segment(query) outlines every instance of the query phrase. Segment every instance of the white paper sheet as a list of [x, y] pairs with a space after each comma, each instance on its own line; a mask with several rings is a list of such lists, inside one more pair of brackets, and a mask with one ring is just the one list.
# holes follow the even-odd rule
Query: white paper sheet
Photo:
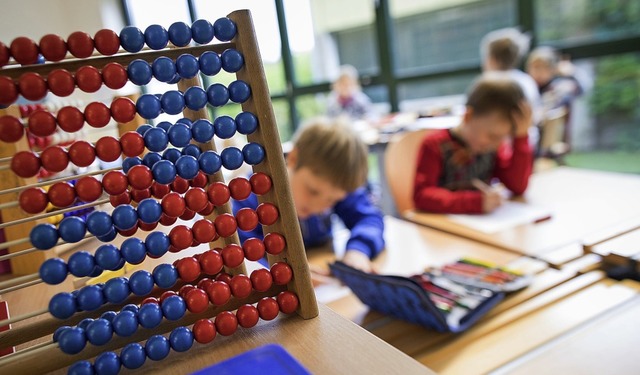
[[507, 201], [492, 213], [479, 215], [465, 215], [457, 214], [447, 215], [452, 221], [459, 224], [480, 232], [492, 234], [515, 227], [520, 225], [532, 223], [551, 216], [551, 211], [548, 209], [524, 203], [511, 201]]

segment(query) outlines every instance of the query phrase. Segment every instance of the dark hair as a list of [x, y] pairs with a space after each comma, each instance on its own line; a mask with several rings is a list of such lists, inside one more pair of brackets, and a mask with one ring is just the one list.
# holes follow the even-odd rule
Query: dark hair
[[484, 74], [473, 83], [468, 91], [466, 105], [472, 108], [475, 115], [485, 115], [494, 112], [498, 112], [506, 118], [511, 119], [514, 112], [521, 112], [521, 104], [525, 98], [523, 91], [519, 84], [505, 73], [492, 73], [490, 74]]
[[488, 46], [488, 52], [490, 56], [496, 64], [499, 70], [507, 70], [515, 68], [519, 61], [520, 57], [520, 53], [518, 45], [510, 38], [505, 37], [491, 41]]

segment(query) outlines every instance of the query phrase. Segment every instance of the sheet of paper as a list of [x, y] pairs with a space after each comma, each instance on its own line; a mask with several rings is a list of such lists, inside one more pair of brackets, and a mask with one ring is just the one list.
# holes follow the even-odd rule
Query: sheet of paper
[[448, 216], [452, 221], [477, 231], [485, 233], [495, 233], [515, 227], [520, 225], [532, 223], [536, 221], [550, 216], [552, 212], [548, 209], [519, 202], [507, 201], [492, 213], [480, 215], [469, 215], [453, 214]]

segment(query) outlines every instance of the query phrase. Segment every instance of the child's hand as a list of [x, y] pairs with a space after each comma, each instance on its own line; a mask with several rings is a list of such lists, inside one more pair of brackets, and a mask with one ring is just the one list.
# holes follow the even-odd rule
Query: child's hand
[[356, 250], [347, 250], [343, 258], [342, 257], [342, 262], [352, 267], [367, 273], [371, 273], [373, 269], [372, 270], [372, 265], [370, 260], [368, 256], [361, 252]]
[[515, 132], [514, 136], [518, 138], [528, 136], [528, 132], [529, 128], [532, 124], [532, 109], [528, 102], [522, 101], [520, 105], [520, 112], [514, 111], [512, 115], [513, 121], [515, 125]]
[[483, 196], [482, 207], [484, 213], [488, 213], [492, 212], [500, 206], [502, 205], [503, 199], [502, 195], [498, 189], [493, 189], [486, 191], [482, 191]]

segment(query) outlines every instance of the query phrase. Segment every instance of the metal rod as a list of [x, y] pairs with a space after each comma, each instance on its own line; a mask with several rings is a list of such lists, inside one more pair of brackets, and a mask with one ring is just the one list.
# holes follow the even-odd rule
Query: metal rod
[[36, 316], [44, 314], [49, 312], [48, 308], [44, 308], [40, 310], [37, 310], [21, 315], [11, 318], [0, 321], [0, 327], [2, 327], [18, 322], [35, 317]]
[[3, 209], [11, 208], [15, 207], [19, 205], [17, 201], [13, 201], [15, 202], [9, 202], [1, 204], [0, 205], [0, 210], [5, 210]]
[[34, 285], [39, 284], [43, 282], [43, 280], [39, 279], [37, 280], [33, 280], [29, 282], [22, 284], [3, 289], [0, 290], [0, 295], [18, 290]]
[[83, 209], [96, 206], [102, 204], [108, 203], [110, 199], [106, 198], [106, 199], [97, 200], [93, 202], [86, 203], [81, 205], [69, 207], [62, 209], [41, 214], [20, 219], [0, 224], [0, 230], [7, 227], [24, 223], [31, 221], [43, 219], [53, 216]]
[[38, 273], [35, 273], [31, 274], [17, 277], [1, 282], [0, 283], [0, 288], [4, 288], [11, 287], [13, 286], [22, 284], [22, 283], [40, 279], [40, 277]]
[[[19, 245], [30, 242], [30, 239], [27, 237], [24, 238], [10, 241], [8, 241], [3, 243], [0, 245], [4, 248], [9, 248], [13, 246]], [[1, 258], [0, 258], [1, 261], [3, 259]]]

